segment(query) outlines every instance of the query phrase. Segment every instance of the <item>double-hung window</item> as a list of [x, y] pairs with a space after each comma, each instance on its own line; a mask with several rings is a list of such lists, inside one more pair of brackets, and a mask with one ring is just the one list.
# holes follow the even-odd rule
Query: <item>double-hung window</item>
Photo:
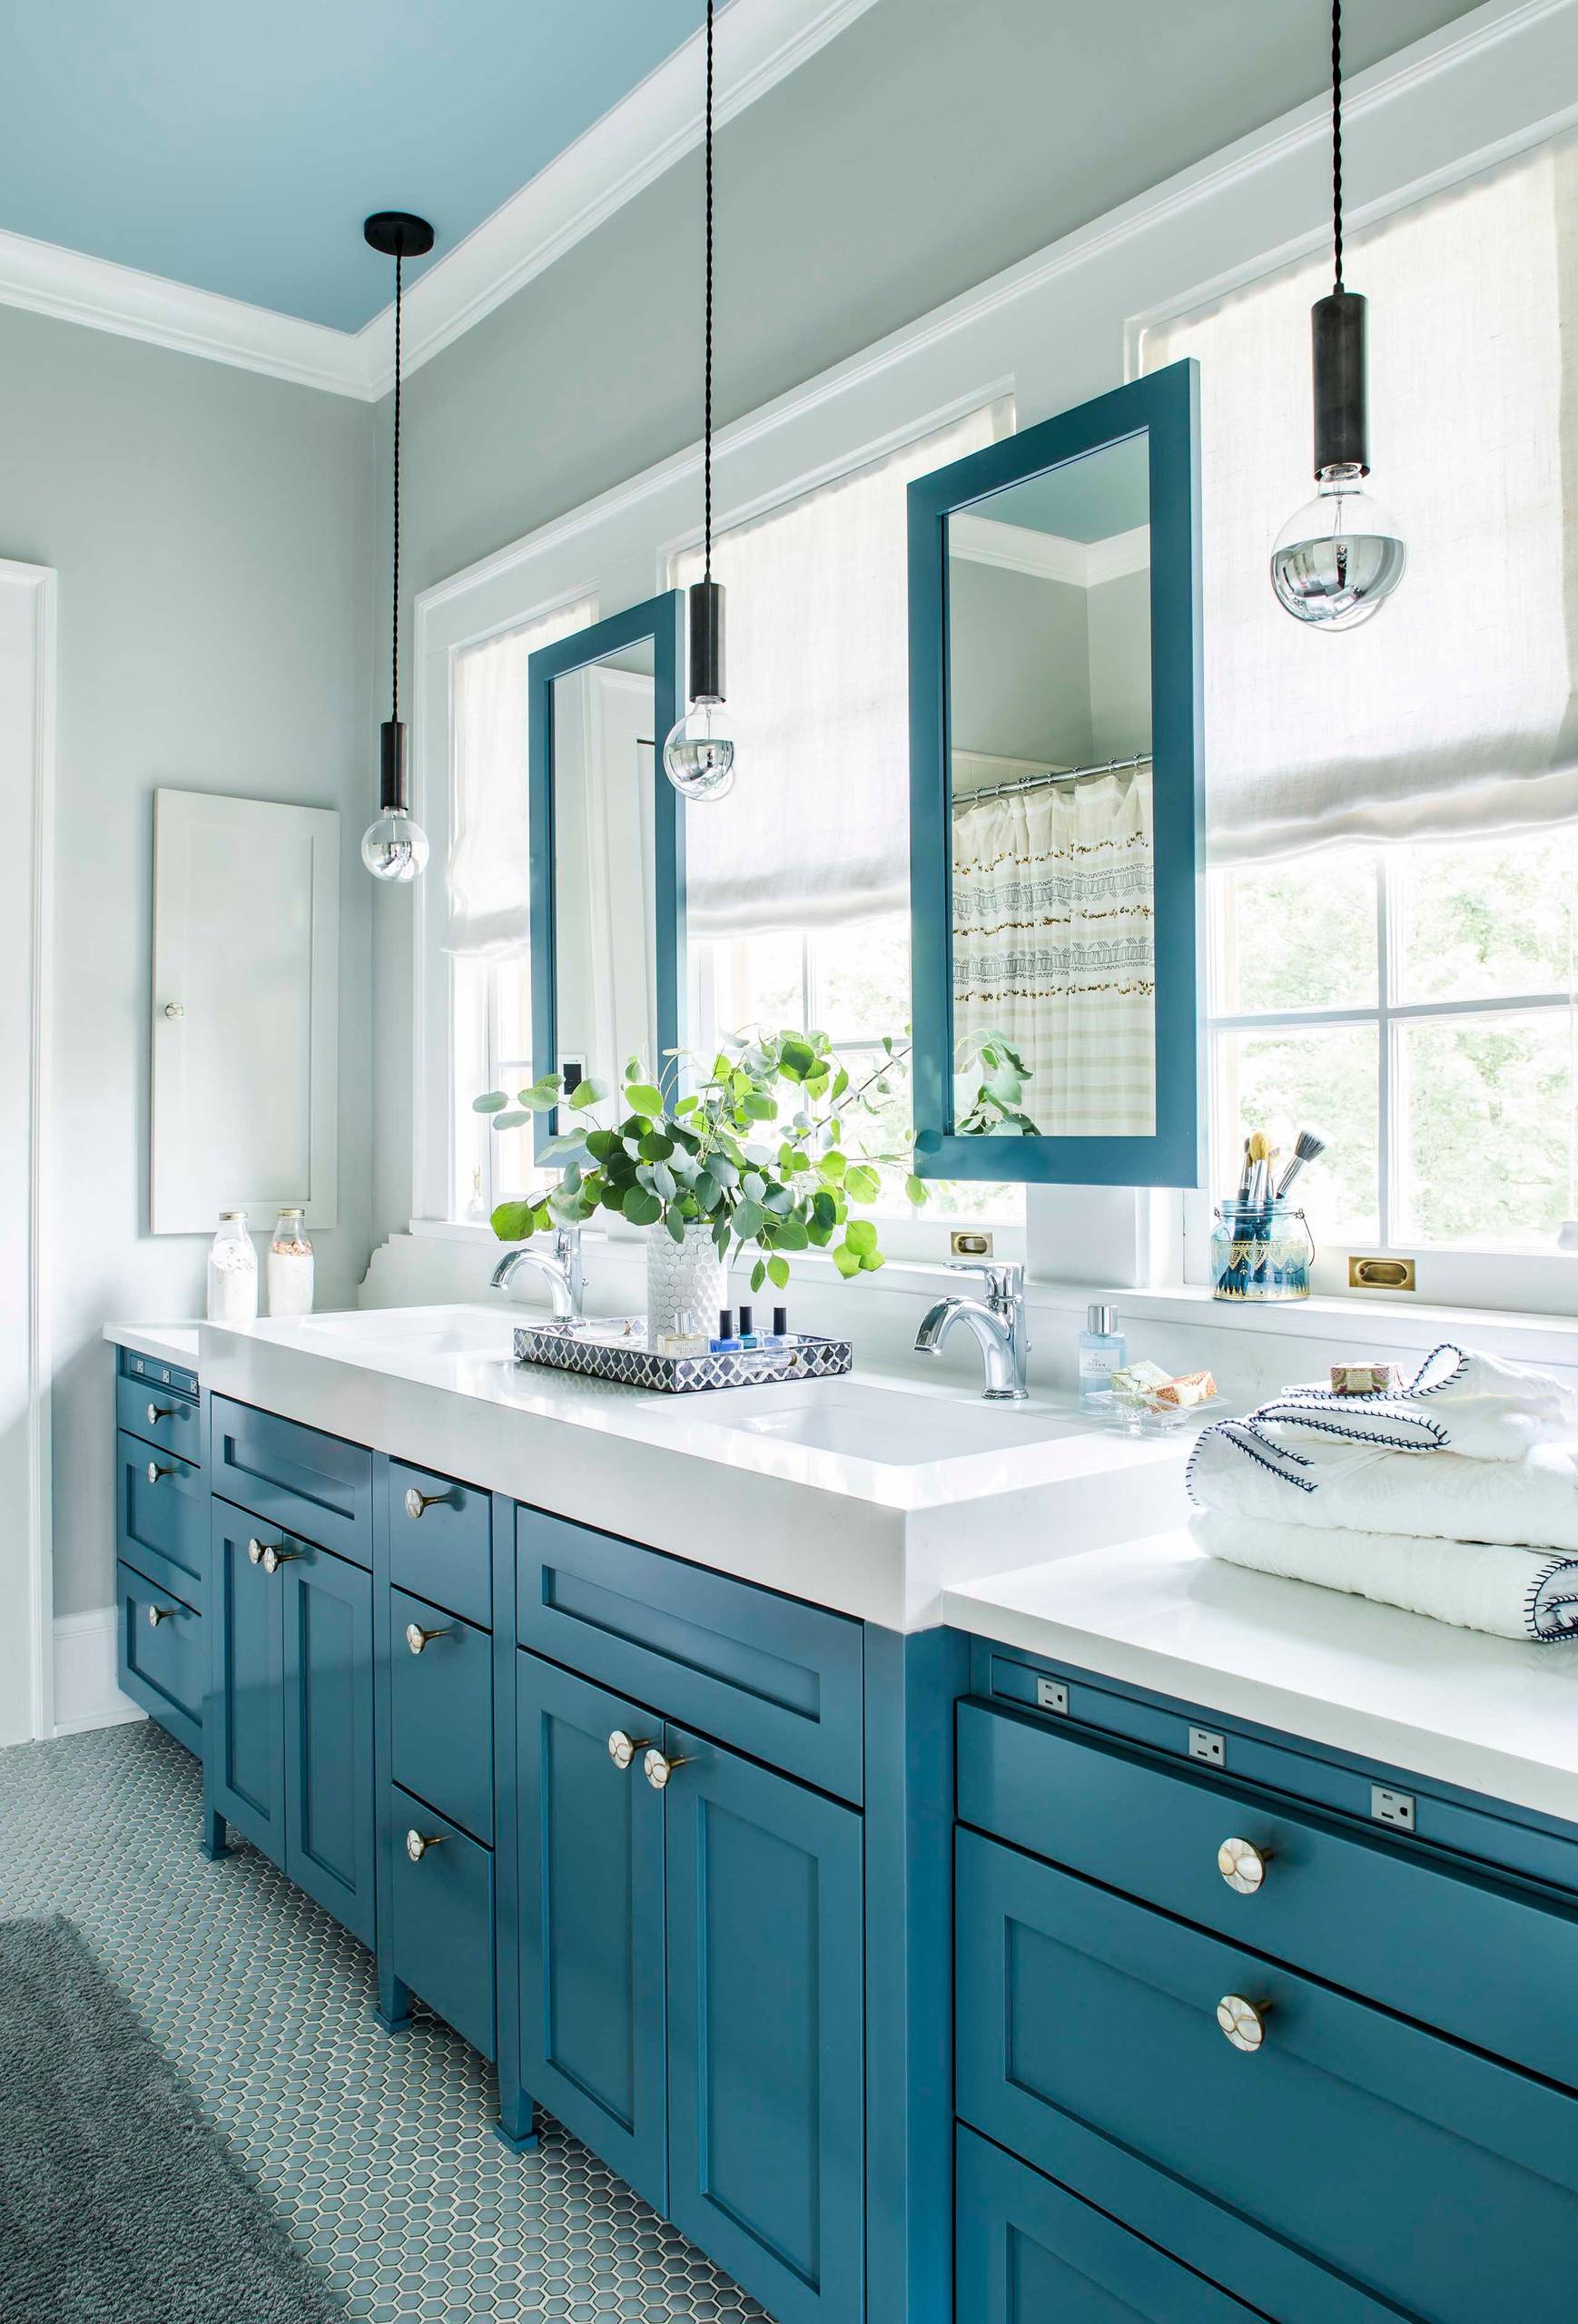
[[[1284, 1145], [1305, 1125], [1330, 1139], [1303, 1193], [1321, 1253], [1319, 1288], [1345, 1287], [1352, 1255], [1415, 1256], [1422, 1296], [1506, 1306], [1571, 1305], [1560, 1234], [1578, 1212], [1574, 1186], [1574, 911], [1578, 905], [1578, 143], [1563, 137], [1399, 212], [1351, 239], [1346, 280], [1369, 297], [1373, 484], [1407, 544], [1410, 566], [1394, 598], [1356, 630], [1321, 635], [1290, 620], [1272, 597], [1266, 561], [1277, 525], [1308, 492], [1307, 310], [1328, 284], [1324, 261], [1293, 266], [1144, 333], [1144, 369], [1193, 355], [1201, 362], [1213, 1195], [1235, 1191], [1246, 1135], [1264, 1128]], [[1189, 1273], [1201, 1276], [1208, 1204], [1188, 1206]]]

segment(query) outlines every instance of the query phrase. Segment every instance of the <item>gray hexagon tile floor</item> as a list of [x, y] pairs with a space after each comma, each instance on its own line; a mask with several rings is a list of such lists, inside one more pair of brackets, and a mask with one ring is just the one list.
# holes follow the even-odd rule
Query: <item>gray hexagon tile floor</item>
[[745, 2324], [764, 2312], [557, 2123], [549, 2122], [536, 2152], [514, 2158], [491, 2135], [496, 2097], [491, 2069], [441, 2023], [419, 2013], [410, 2034], [390, 2041], [370, 2018], [375, 1988], [370, 1956], [250, 1847], [211, 1866], [198, 1853], [201, 1775], [190, 1755], [150, 1722], [0, 1751], [0, 1916], [64, 1913], [77, 1924], [350, 2316], [374, 2324]]

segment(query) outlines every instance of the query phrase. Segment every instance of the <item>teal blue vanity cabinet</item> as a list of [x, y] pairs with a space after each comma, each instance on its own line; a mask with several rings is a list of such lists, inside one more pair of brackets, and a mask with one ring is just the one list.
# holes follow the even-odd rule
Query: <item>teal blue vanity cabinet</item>
[[207, 1565], [208, 1497], [202, 1457], [201, 1411], [196, 1374], [126, 1347], [116, 1350], [114, 1463], [118, 1683], [123, 1692], [196, 1755], [202, 1753], [206, 1669], [204, 1578]]
[[[1009, 2324], [1010, 2317], [1269, 2317], [1317, 2324], [1571, 2324], [1574, 2297], [1564, 2257], [1578, 2231], [1578, 2048], [1563, 1999], [1578, 1970], [1578, 1835], [1215, 1718], [1219, 1770], [1188, 1757], [1191, 1713], [1070, 1672], [1055, 1674], [1051, 1717], [1016, 1704], [1037, 1676], [1021, 1658], [981, 1649], [976, 1684], [1011, 1699], [959, 1705], [956, 1868], [956, 2063], [960, 2324]], [[1154, 2246], [1188, 2273], [1165, 2289]]]
[[[864, 2305], [865, 1956], [862, 1813], [863, 1627], [856, 1622], [525, 1508], [518, 1512], [517, 1812], [519, 1855], [519, 2081], [785, 2324], [858, 2318]], [[834, 1798], [804, 1777], [808, 1768], [850, 1797]]]

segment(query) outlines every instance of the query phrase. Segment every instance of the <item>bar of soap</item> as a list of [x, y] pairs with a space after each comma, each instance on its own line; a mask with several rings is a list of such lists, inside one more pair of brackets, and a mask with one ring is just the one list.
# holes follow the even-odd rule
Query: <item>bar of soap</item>
[[1169, 1381], [1155, 1391], [1156, 1402], [1169, 1408], [1189, 1408], [1208, 1402], [1218, 1393], [1214, 1376], [1208, 1369], [1202, 1369]]
[[1330, 1367], [1330, 1385], [1332, 1393], [1338, 1395], [1389, 1394], [1396, 1392], [1399, 1384], [1398, 1367], [1391, 1364], [1366, 1362], [1363, 1363], [1334, 1364]]
[[1116, 1369], [1110, 1376], [1110, 1387], [1114, 1394], [1149, 1400], [1169, 1382], [1170, 1377], [1162, 1367], [1149, 1360], [1143, 1360], [1134, 1364]]

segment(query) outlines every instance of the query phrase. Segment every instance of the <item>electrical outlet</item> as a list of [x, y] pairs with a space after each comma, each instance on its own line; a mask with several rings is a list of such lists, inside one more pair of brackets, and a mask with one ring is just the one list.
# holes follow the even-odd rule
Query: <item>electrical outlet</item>
[[1038, 1707], [1043, 1709], [1065, 1715], [1069, 1712], [1069, 1697], [1067, 1685], [1063, 1682], [1044, 1677], [1038, 1677], [1036, 1683], [1036, 1699]]
[[1415, 1829], [1415, 1803], [1413, 1796], [1379, 1786], [1371, 1786], [1371, 1813], [1373, 1818], [1391, 1827], [1411, 1832]]
[[1205, 1763], [1220, 1768], [1226, 1765], [1225, 1736], [1196, 1726], [1188, 1729], [1188, 1750], [1191, 1757]]

